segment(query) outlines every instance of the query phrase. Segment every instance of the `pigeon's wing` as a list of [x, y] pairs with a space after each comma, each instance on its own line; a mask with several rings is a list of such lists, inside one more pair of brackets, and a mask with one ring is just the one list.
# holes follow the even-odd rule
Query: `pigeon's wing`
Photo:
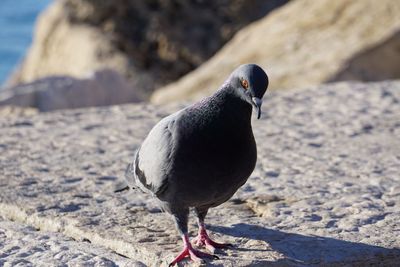
[[126, 173], [126, 178], [130, 187], [138, 187], [144, 191], [151, 193], [157, 196], [166, 190], [168, 186], [168, 178], [170, 173], [173, 154], [175, 147], [173, 135], [177, 113], [175, 113], [161, 120], [150, 132], [136, 153], [133, 162], [129, 164]]

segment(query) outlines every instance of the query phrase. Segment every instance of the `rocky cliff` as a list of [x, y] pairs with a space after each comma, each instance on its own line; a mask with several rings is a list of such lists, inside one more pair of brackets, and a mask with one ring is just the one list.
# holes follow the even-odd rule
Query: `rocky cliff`
[[241, 28], [249, 23], [262, 17], [275, 8], [289, 1], [281, 0], [264, 1], [260, 0], [208, 1], [194, 1], [154, 0], [150, 1], [112, 0], [101, 1], [87, 0], [61, 0], [54, 2], [48, 10], [42, 14], [38, 22], [33, 44], [25, 60], [10, 82], [12, 84], [29, 82], [50, 75], [70, 75], [80, 78], [88, 73], [104, 68], [111, 68], [128, 78], [134, 88], [145, 100], [154, 88], [174, 80], [198, 66], [212, 55]]
[[213, 57], [194, 71], [175, 82], [155, 92], [151, 99], [153, 103], [162, 103], [185, 99], [197, 99], [209, 93], [219, 86], [230, 72], [239, 65], [250, 62], [257, 63], [265, 68], [270, 76], [272, 89], [304, 87], [321, 83], [342, 80], [350, 80], [373, 81], [400, 78], [400, 21], [398, 17], [400, 10], [400, 1], [387, 0], [379, 1], [370, 0], [362, 1], [354, 1], [342, 0], [335, 1], [325, 0], [318, 1], [308, 0], [296, 0], [289, 3], [262, 19], [244, 28]]
[[[40, 18], [34, 42], [23, 64], [14, 77], [14, 83], [32, 81], [25, 85], [12, 87], [6, 92], [0, 92], [0, 104], [15, 104], [35, 107], [41, 110], [107, 105], [148, 100], [154, 89], [159, 88], [151, 97], [152, 103], [163, 103], [188, 99], [198, 99], [216, 89], [233, 69], [243, 63], [255, 62], [266, 69], [270, 77], [272, 89], [304, 87], [329, 82], [349, 80], [372, 81], [400, 78], [400, 22], [397, 15], [400, 11], [400, 2], [394, 0], [328, 1], [295, 0], [283, 5], [287, 0], [261, 1], [225, 1], [125, 1], [60, 0], [54, 3]], [[74, 82], [72, 87], [61, 82], [53, 83], [57, 78], [40, 78], [48, 75], [62, 76]], [[111, 80], [96, 80], [96, 74], [111, 70], [115, 74]], [[176, 81], [180, 76], [195, 68], [193, 72]], [[235, 37], [219, 50], [238, 30]], [[81, 86], [89, 81], [91, 86]], [[46, 103], [38, 99], [46, 99]]]
[[[382, 82], [378, 83], [340, 83], [299, 90], [267, 92], [262, 119], [252, 121], [258, 148], [258, 163], [250, 179], [228, 203], [211, 210], [207, 222], [215, 239], [235, 244], [234, 248], [218, 254], [221, 259], [210, 262], [210, 266], [394, 266], [400, 262], [399, 222], [400, 218], [400, 141], [398, 137], [400, 133], [400, 82]], [[0, 117], [0, 265], [8, 266], [23, 265], [60, 265], [64, 264], [104, 266], [165, 266], [180, 249], [179, 238], [172, 222], [166, 214], [161, 213], [156, 204], [150, 197], [137, 192], [114, 194], [113, 190], [121, 183], [124, 171], [134, 152], [151, 127], [162, 117], [182, 107], [182, 105], [156, 106], [148, 104], [131, 104], [120, 106], [59, 111], [26, 116]], [[192, 237], [197, 231], [193, 217], [189, 226]]]

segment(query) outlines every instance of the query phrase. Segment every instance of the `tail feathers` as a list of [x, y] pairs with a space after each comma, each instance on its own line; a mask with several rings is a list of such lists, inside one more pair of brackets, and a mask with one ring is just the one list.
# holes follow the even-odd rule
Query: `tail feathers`
[[[125, 171], [125, 175], [126, 183], [129, 185], [125, 187], [134, 189], [138, 189], [137, 188], [143, 191], [143, 190], [140, 184], [137, 183], [137, 177], [136, 170], [138, 162], [138, 160], [139, 148], [136, 152], [134, 158], [133, 162], [129, 163]], [[121, 191], [127, 190], [125, 188], [121, 188]]]
[[133, 163], [129, 163], [127, 167], [126, 166], [125, 175], [126, 182], [127, 182], [129, 187], [133, 188], [137, 188], [136, 180], [135, 167], [135, 162], [131, 162]]
[[132, 189], [134, 189], [136, 188], [135, 184], [134, 171], [134, 167], [133, 163], [129, 163], [131, 164], [128, 164], [125, 174], [126, 181], [114, 190], [114, 193], [118, 193]]
[[129, 164], [128, 165], [125, 172], [125, 177], [128, 184], [128, 185], [132, 186], [135, 185], [135, 167], [133, 162]]

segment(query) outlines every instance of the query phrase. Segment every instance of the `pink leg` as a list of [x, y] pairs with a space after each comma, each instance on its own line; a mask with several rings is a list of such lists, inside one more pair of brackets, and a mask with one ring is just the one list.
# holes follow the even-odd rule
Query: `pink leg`
[[203, 223], [199, 223], [199, 227], [198, 236], [193, 240], [196, 245], [196, 246], [201, 247], [205, 246], [207, 250], [214, 254], [216, 248], [217, 249], [230, 247], [233, 245], [229, 244], [217, 243], [210, 239], [206, 231], [205, 225]]
[[202, 261], [202, 258], [213, 258], [218, 259], [218, 257], [214, 255], [208, 254], [194, 249], [189, 241], [188, 235], [186, 234], [182, 236], [182, 237], [184, 244], [184, 248], [182, 252], [169, 264], [169, 267], [173, 266], [177, 263], [181, 261], [188, 256], [191, 260], [196, 261]]

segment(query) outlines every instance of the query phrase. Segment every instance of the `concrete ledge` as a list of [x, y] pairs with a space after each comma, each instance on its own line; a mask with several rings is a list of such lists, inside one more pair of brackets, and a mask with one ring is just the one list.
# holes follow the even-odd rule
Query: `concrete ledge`
[[[210, 211], [207, 221], [216, 240], [234, 243], [236, 248], [220, 252], [220, 259], [209, 262], [209, 266], [322, 266], [354, 266], [377, 265], [392, 266], [400, 261], [400, 188], [399, 184], [400, 176], [400, 120], [400, 82], [366, 83], [340, 83], [297, 91], [280, 92], [268, 94], [264, 103], [264, 118], [253, 122], [260, 156], [256, 169], [246, 185], [227, 203]], [[71, 262], [75, 249], [79, 250], [77, 264], [86, 259], [98, 264], [128, 266], [165, 266], [182, 247], [171, 219], [157, 208], [157, 202], [138, 192], [113, 194], [114, 189], [120, 185], [126, 164], [130, 161], [136, 148], [152, 126], [163, 116], [177, 110], [182, 106], [157, 106], [137, 104], [119, 106], [61, 111], [22, 117], [0, 117], [0, 243], [0, 262], [11, 265], [24, 258], [33, 265]], [[52, 250], [54, 243], [63, 244], [69, 252], [55, 260]], [[34, 248], [42, 236], [49, 236], [48, 248], [41, 250]], [[189, 226], [192, 237], [197, 230], [193, 219]], [[10, 250], [14, 243], [18, 248]], [[32, 245], [28, 245], [27, 240], [32, 240]]]

